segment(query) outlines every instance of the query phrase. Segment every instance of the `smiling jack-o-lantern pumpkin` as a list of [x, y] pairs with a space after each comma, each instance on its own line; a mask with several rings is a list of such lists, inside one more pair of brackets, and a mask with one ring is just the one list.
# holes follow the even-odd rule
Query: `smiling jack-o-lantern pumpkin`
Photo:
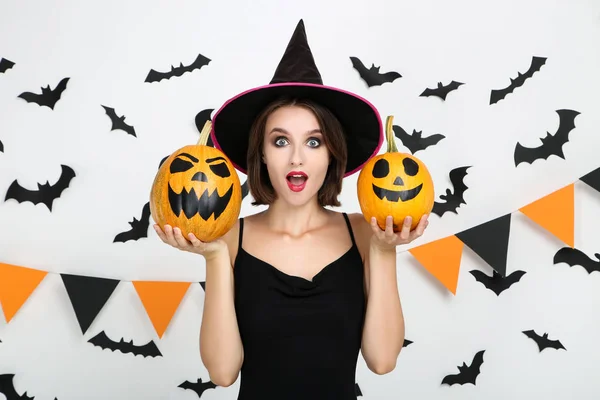
[[200, 240], [206, 242], [212, 241], [222, 236], [235, 224], [241, 209], [242, 192], [239, 178], [230, 160], [218, 149], [206, 145], [211, 125], [208, 120], [196, 145], [189, 145], [179, 149], [169, 156], [161, 165], [153, 183], [151, 191], [150, 206], [153, 219], [162, 229], [165, 224], [180, 228], [185, 238], [191, 232]]
[[357, 181], [357, 194], [361, 210], [366, 220], [370, 222], [372, 216], [376, 217], [379, 227], [385, 229], [386, 217], [391, 214], [395, 233], [400, 231], [404, 220], [408, 216], [412, 217], [411, 231], [417, 226], [421, 217], [431, 212], [434, 201], [434, 188], [432, 179], [428, 170], [422, 161], [410, 154], [399, 152], [395, 144], [392, 126], [393, 117], [389, 116], [386, 122], [386, 130], [387, 152], [373, 157], [362, 168]]

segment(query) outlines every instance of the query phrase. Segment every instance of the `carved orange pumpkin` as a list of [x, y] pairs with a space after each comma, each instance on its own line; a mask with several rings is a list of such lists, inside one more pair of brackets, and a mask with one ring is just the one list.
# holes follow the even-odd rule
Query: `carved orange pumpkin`
[[207, 242], [212, 241], [224, 235], [237, 221], [241, 208], [242, 192], [239, 178], [230, 160], [219, 149], [206, 145], [211, 125], [208, 120], [201, 133], [200, 139], [196, 145], [189, 145], [179, 149], [173, 153], [161, 164], [152, 186], [150, 198], [150, 206], [153, 219], [162, 229], [165, 224], [180, 228], [185, 238], [191, 231], [199, 240]]
[[410, 154], [399, 152], [395, 144], [392, 126], [393, 117], [389, 116], [386, 122], [386, 130], [387, 152], [373, 157], [362, 168], [357, 181], [357, 194], [361, 210], [368, 223], [374, 215], [381, 229], [385, 229], [385, 221], [388, 214], [393, 217], [394, 232], [400, 231], [405, 217], [412, 216], [412, 223], [411, 230], [417, 226], [421, 217], [431, 212], [434, 201], [434, 188], [432, 179], [428, 170], [422, 161]]

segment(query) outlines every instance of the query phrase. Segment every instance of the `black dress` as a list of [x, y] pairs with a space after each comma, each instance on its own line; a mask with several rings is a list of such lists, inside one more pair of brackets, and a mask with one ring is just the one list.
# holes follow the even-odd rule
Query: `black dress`
[[239, 247], [234, 266], [235, 292], [235, 305], [238, 323], [244, 350], [244, 362], [241, 369], [241, 383], [238, 400], [342, 400], [357, 399], [355, 392], [355, 377], [357, 361], [360, 349], [365, 310], [364, 276], [362, 260], [356, 244], [348, 216], [343, 213], [352, 241], [352, 247], [338, 259], [324, 267], [311, 281], [301, 277], [291, 276], [246, 252], [242, 247], [243, 229], [243, 219], [240, 219]]

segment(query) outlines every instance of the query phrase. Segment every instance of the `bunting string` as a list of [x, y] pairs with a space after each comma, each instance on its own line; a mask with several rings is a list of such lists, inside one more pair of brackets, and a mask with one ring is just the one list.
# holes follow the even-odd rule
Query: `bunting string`
[[[511, 218], [515, 213], [520, 212], [571, 248], [574, 248], [574, 182], [514, 211], [452, 235], [409, 249], [409, 253], [431, 274], [452, 293], [456, 293], [463, 249], [466, 245], [502, 277], [506, 276], [506, 268]], [[119, 283], [128, 281], [108, 278], [59, 273], [82, 332], [86, 332], [112, 295]], [[204, 290], [204, 282], [174, 281], [131, 281], [136, 292], [159, 338], [162, 338], [173, 317], [192, 283], [199, 283]], [[39, 285], [50, 272], [28, 267], [4, 263], [0, 263], [0, 301], [6, 322], [9, 323]], [[600, 193], [600, 167], [578, 179]]]

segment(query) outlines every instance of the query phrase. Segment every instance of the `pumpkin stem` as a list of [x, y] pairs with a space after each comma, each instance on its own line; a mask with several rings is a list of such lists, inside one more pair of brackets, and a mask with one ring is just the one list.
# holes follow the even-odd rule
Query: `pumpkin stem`
[[209, 120], [207, 120], [201, 132], [200, 133], [200, 137], [197, 143], [197, 145], [207, 146], [206, 145], [211, 131], [212, 126], [212, 122]]
[[386, 130], [387, 152], [389, 153], [394, 152], [398, 152], [398, 149], [394, 138], [393, 127], [393, 116], [388, 116], [386, 120]]

